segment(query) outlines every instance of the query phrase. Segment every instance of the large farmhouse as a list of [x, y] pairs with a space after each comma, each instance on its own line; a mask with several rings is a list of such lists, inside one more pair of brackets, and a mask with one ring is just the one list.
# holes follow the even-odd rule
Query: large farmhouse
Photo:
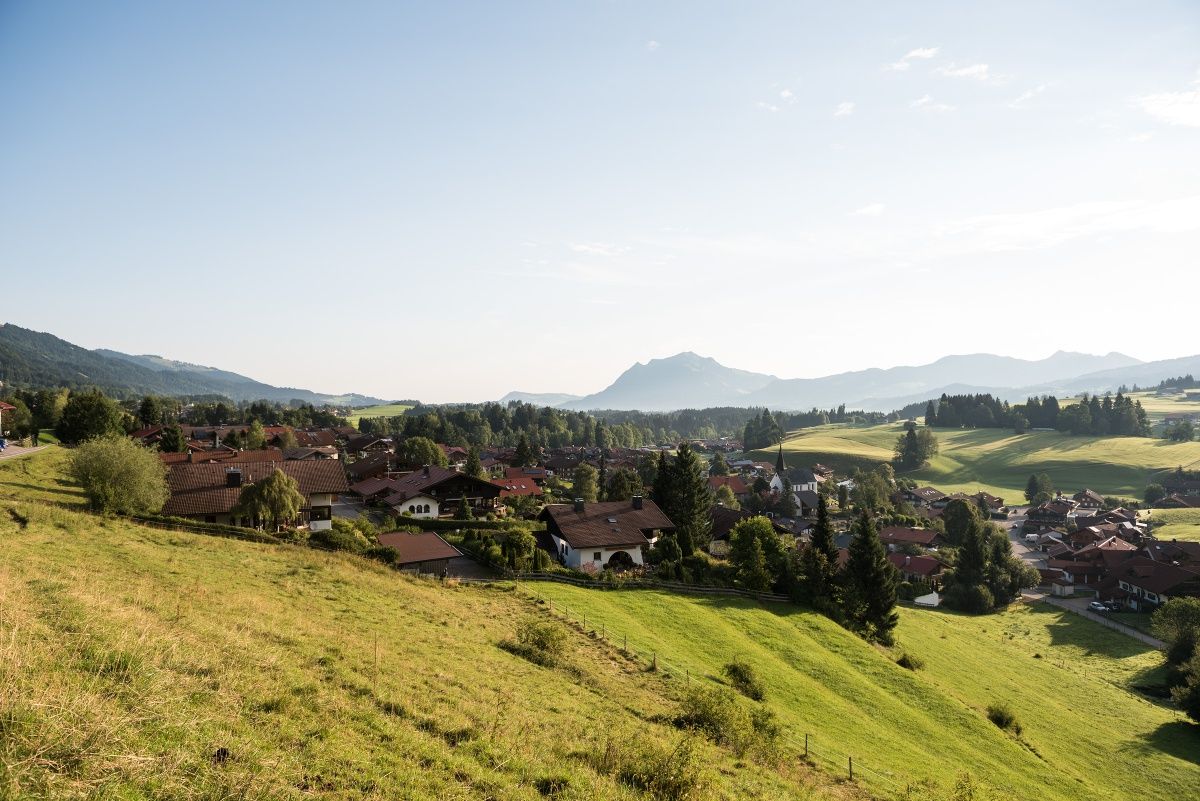
[[674, 523], [652, 502], [637, 496], [630, 501], [587, 503], [578, 500], [573, 504], [547, 505], [541, 514], [562, 563], [575, 569], [627, 569], [644, 563], [642, 548], [654, 542], [660, 532], [674, 529]]
[[235, 512], [243, 487], [265, 478], [278, 469], [295, 479], [305, 500], [300, 512], [300, 520], [313, 530], [331, 528], [332, 505], [337, 494], [348, 492], [348, 485], [341, 463], [333, 460], [302, 461], [215, 463], [185, 462], [171, 466], [167, 476], [170, 495], [162, 511], [165, 515], [191, 518], [214, 523], [249, 526], [256, 522]]

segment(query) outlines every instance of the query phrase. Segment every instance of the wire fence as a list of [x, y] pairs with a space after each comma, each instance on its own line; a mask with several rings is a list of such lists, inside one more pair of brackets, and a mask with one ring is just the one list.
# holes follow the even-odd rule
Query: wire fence
[[[512, 584], [517, 595], [523, 597], [542, 608], [544, 612], [573, 626], [587, 637], [617, 650], [623, 655], [645, 666], [646, 670], [656, 672], [666, 680], [681, 680], [687, 684], [707, 679], [701, 676], [693, 677], [690, 670], [657, 650], [640, 648], [635, 644], [630, 644], [628, 634], [608, 625], [602, 617], [595, 614], [589, 615], [544, 595], [528, 582], [517, 580], [499, 580], [473, 579], [466, 583]], [[793, 749], [796, 758], [833, 775], [839, 775], [851, 781], [865, 781], [895, 792], [902, 792], [911, 782], [910, 777], [902, 777], [892, 771], [878, 769], [867, 764], [850, 753], [838, 750], [816, 734], [807, 731], [802, 737], [794, 732], [785, 732], [782, 740]]]

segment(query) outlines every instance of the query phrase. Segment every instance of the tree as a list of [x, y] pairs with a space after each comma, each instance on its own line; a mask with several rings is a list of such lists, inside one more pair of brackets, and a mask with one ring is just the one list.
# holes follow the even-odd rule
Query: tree
[[715, 455], [709, 467], [709, 476], [728, 476], [730, 473], [730, 468], [722, 452], [718, 451]]
[[1014, 412], [1011, 417], [1014, 434], [1021, 435], [1026, 433], [1029, 427], [1029, 421], [1025, 414], [1018, 412]]
[[296, 479], [277, 468], [268, 476], [256, 482], [243, 486], [235, 510], [237, 514], [250, 517], [257, 521], [268, 521], [276, 532], [282, 526], [296, 521], [305, 502], [305, 497], [299, 490], [299, 486]]
[[770, 590], [783, 571], [785, 556], [783, 543], [769, 519], [759, 516], [742, 520], [735, 524], [730, 533], [730, 563], [734, 567], [740, 584], [753, 592], [765, 592]]
[[667, 505], [662, 510], [675, 525], [676, 536], [685, 556], [689, 556], [698, 548], [707, 547], [710, 540], [712, 522], [710, 512], [713, 500], [707, 484], [706, 472], [700, 460], [685, 441], [679, 447], [670, 469], [670, 493], [665, 499]]
[[936, 419], [936, 407], [934, 401], [930, 400], [927, 404], [924, 419], [925, 426], [933, 426]]
[[533, 455], [528, 438], [524, 433], [522, 433], [517, 444], [511, 465], [517, 467], [525, 467], [530, 466], [533, 462]]
[[419, 468], [427, 465], [442, 467], [448, 467], [448, 458], [444, 450], [432, 440], [423, 436], [413, 436], [404, 440], [396, 450], [396, 458], [399, 463], [410, 468]]
[[244, 444], [245, 450], [263, 450], [266, 446], [266, 437], [264, 427], [260, 421], [256, 419], [251, 422], [245, 438]]
[[652, 500], [665, 512], [669, 504], [669, 499], [674, 493], [674, 473], [672, 464], [665, 450], [659, 450], [653, 478], [650, 483], [652, 487]]
[[848, 508], [850, 492], [847, 485], [843, 483], [839, 483], [837, 486], [837, 494], [839, 510], [844, 511]]
[[866, 472], [859, 470], [854, 475], [854, 488], [850, 494], [856, 510], [874, 513], [889, 507], [888, 498], [891, 492], [891, 488], [887, 486], [884, 478], [877, 472]]
[[621, 467], [611, 473], [608, 483], [606, 499], [612, 501], [622, 501], [629, 500], [635, 495], [644, 495], [644, 488], [641, 478], [636, 471], [627, 467]]
[[90, 439], [72, 451], [69, 464], [69, 474], [82, 487], [92, 509], [100, 512], [128, 514], [154, 514], [160, 512], [169, 495], [166, 479], [166, 469], [156, 453], [119, 434], [111, 434]]
[[159, 450], [166, 453], [181, 453], [186, 451], [187, 447], [187, 442], [182, 430], [178, 423], [171, 423], [164, 428], [158, 444]]
[[10, 436], [17, 439], [22, 439], [32, 433], [34, 429], [34, 420], [33, 415], [28, 407], [20, 398], [12, 397], [5, 401], [15, 408], [4, 412], [0, 419], [3, 424], [3, 430], [0, 430], [0, 436]]
[[949, 544], [957, 547], [963, 545], [966, 540], [970, 526], [977, 522], [980, 518], [974, 505], [962, 499], [954, 499], [947, 504], [942, 513], [942, 518], [945, 528], [946, 539]]
[[1173, 699], [1182, 711], [1195, 722], [1200, 723], [1200, 649], [1188, 661], [1184, 663], [1180, 671], [1181, 682], [1172, 688], [1171, 693]]
[[464, 495], [460, 497], [454, 516], [456, 520], [468, 521], [474, 519], [474, 516], [469, 502]]
[[575, 468], [573, 478], [573, 487], [574, 497], [590, 502], [596, 501], [598, 494], [598, 470], [589, 464], [583, 463]]
[[849, 557], [846, 567], [846, 612], [851, 628], [867, 638], [890, 645], [894, 639], [893, 633], [899, 617], [896, 612], [898, 576], [896, 569], [888, 559], [873, 517], [864, 509], [855, 524], [854, 533], [849, 545]]
[[164, 405], [161, 399], [155, 396], [145, 396], [139, 406], [137, 415], [140, 423], [146, 428], [157, 425], [164, 422]]
[[1146, 487], [1143, 494], [1143, 500], [1147, 506], [1151, 506], [1166, 496], [1166, 490], [1161, 484], [1153, 483]]
[[1024, 493], [1027, 500], [1031, 503], [1037, 503], [1036, 499], [1039, 494], [1045, 493], [1046, 495], [1053, 496], [1055, 489], [1054, 484], [1046, 473], [1031, 474]]
[[714, 498], [715, 502], [727, 508], [734, 510], [740, 510], [741, 506], [731, 488], [728, 485], [724, 484], [717, 488]]
[[1200, 640], [1200, 598], [1178, 597], [1170, 600], [1153, 614], [1151, 622], [1153, 634], [1167, 644], [1167, 662], [1174, 665], [1182, 664], [1191, 658]]
[[1167, 426], [1164, 430], [1164, 438], [1169, 441], [1174, 442], [1191, 442], [1194, 438], [1194, 427], [1190, 420], [1183, 420], [1172, 425]]
[[938, 452], [938, 445], [936, 437], [927, 427], [919, 429], [910, 425], [905, 433], [899, 437], [894, 447], [894, 457], [896, 465], [903, 469], [912, 470], [922, 466]]
[[469, 448], [464, 470], [465, 474], [469, 476], [481, 479], [486, 479], [486, 474], [482, 467], [478, 448], [473, 445]]
[[111, 434], [124, 434], [124, 413], [118, 404], [97, 391], [72, 395], [65, 405], [55, 433], [61, 441], [67, 444], [77, 444], [93, 438], [101, 437]]
[[799, 595], [802, 600], [826, 609], [832, 609], [837, 603], [838, 552], [829, 518], [826, 498], [821, 494], [818, 501], [817, 521], [811, 532], [810, 542], [800, 557]]

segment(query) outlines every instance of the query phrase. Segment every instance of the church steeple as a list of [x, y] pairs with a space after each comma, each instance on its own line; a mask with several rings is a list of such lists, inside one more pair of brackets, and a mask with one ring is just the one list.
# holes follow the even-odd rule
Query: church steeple
[[777, 474], [782, 476], [785, 472], [786, 468], [782, 448], [782, 443], [780, 443], [776, 464], [776, 470]]

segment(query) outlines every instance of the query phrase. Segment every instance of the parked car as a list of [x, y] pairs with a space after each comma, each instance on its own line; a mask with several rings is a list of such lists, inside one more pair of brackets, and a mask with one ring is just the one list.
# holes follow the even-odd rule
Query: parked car
[[1110, 611], [1109, 606], [1100, 601], [1093, 601], [1088, 604], [1089, 611], [1102, 613], [1106, 613]]
[[1123, 610], [1123, 606], [1121, 602], [1115, 601], [1105, 602], [1109, 611], [1115, 612], [1119, 612]]

